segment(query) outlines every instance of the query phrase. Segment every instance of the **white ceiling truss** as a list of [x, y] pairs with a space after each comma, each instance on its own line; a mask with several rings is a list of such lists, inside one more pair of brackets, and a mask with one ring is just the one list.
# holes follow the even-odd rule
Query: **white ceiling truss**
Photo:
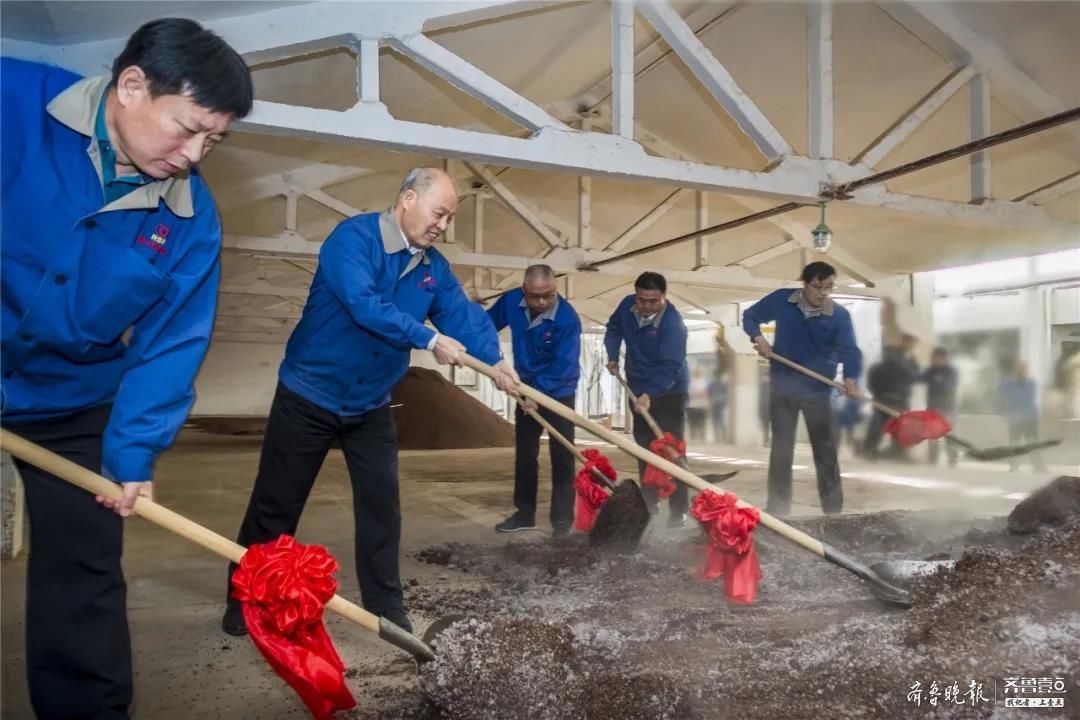
[[[975, 140], [990, 133], [990, 91], [1000, 92], [1012, 111], [1028, 120], [1053, 114], [1065, 107], [992, 43], [969, 27], [945, 4], [920, 2], [883, 6], [884, 11], [928, 43], [939, 43], [955, 69], [850, 163], [834, 159], [833, 66], [833, 7], [829, 1], [811, 5], [807, 27], [809, 102], [809, 157], [801, 156], [698, 37], [734, 9], [731, 3], [707, 3], [684, 18], [665, 0], [613, 0], [611, 8], [611, 75], [581, 96], [550, 106], [540, 106], [429, 37], [436, 30], [533, 11], [545, 3], [499, 0], [426, 1], [422, 2], [317, 2], [206, 22], [256, 65], [348, 46], [357, 58], [357, 103], [342, 111], [258, 100], [251, 115], [235, 127], [240, 131], [431, 155], [460, 161], [489, 190], [474, 194], [475, 214], [482, 219], [484, 203], [496, 198], [527, 225], [541, 243], [535, 256], [485, 254], [482, 221], [474, 228], [470, 251], [453, 242], [443, 250], [455, 266], [473, 269], [468, 280], [474, 288], [504, 289], [518, 282], [518, 272], [541, 257], [559, 273], [575, 274], [591, 262], [615, 256], [678, 203], [694, 195], [696, 228], [709, 225], [706, 191], [815, 205], [826, 187], [871, 175], [884, 158], [965, 86], [970, 86], [970, 137]], [[756, 169], [712, 165], [689, 156], [635, 122], [634, 80], [668, 57], [676, 55], [758, 149], [761, 159]], [[878, 185], [858, 190], [845, 202], [912, 215], [1034, 231], [1070, 238], [1080, 237], [1080, 224], [1055, 219], [1043, 205], [1080, 187], [1080, 173], [1063, 177], [1013, 200], [990, 197], [990, 156], [984, 151], [970, 157], [971, 203], [896, 193]], [[233, 251], [288, 257], [314, 257], [320, 244], [297, 232], [298, 203], [301, 196], [345, 216], [363, 211], [327, 192], [335, 184], [375, 173], [369, 169], [321, 163], [251, 180], [218, 194], [222, 209], [276, 195], [287, 199], [282, 233], [274, 237], [228, 236], [225, 245]], [[525, 134], [517, 136], [401, 120], [381, 101], [378, 64], [380, 47], [389, 47], [519, 125]], [[751, 274], [750, 267], [810, 247], [809, 227], [779, 215], [766, 221], [776, 228], [777, 244], [726, 266], [710, 266], [706, 238], [696, 240], [693, 269], [664, 271], [671, 283], [757, 292], [777, 287], [780, 281]], [[672, 192], [611, 239], [598, 238], [592, 227], [592, 176], [672, 186]], [[499, 175], [507, 167], [577, 175], [577, 218], [559, 218], [517, 195]], [[118, 39], [63, 46], [5, 40], [6, 54], [56, 63], [87, 74], [100, 74], [123, 43]], [[853, 278], [870, 286], [887, 279], [864, 262], [834, 246], [829, 256]], [[293, 299], [296, 288], [277, 288], [262, 277], [246, 285], [227, 279], [223, 292]], [[634, 53], [635, 12], [647, 21], [661, 37]], [[598, 269], [603, 274], [632, 277], [645, 267], [621, 260]], [[1080, 149], [1080, 126], [1066, 127]], [[285, 319], [254, 314], [265, 322]], [[512, 271], [498, 281], [493, 271]]]

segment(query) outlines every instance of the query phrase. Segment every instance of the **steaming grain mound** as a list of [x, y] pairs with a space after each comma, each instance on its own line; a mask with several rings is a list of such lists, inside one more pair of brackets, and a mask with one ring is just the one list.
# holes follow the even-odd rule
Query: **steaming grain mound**
[[1075, 640], [1080, 632], [1080, 521], [1074, 521], [1066, 527], [1038, 535], [1016, 552], [997, 550], [973, 549], [964, 553], [952, 569], [939, 571], [914, 588], [914, 606], [907, 617], [906, 644], [932, 653], [965, 654], [980, 658], [984, 665], [1000, 664], [1002, 672], [1009, 672], [1005, 666], [1022, 654], [1039, 670], [1059, 672], [1078, 665]]
[[513, 425], [499, 416], [466, 392], [452, 384], [436, 371], [411, 366], [407, 373], [393, 390], [391, 403], [403, 405], [394, 410], [398, 434], [399, 448], [405, 450], [430, 449], [463, 449], [497, 447], [512, 447], [514, 443]]
[[519, 619], [486, 622], [473, 619], [454, 624], [435, 640], [436, 660], [422, 667], [421, 676], [425, 687], [444, 717], [455, 720], [518, 720], [524, 717], [551, 720], [574, 720], [581, 717], [577, 701], [583, 677], [573, 646], [573, 636], [566, 626]]
[[1010, 533], [1027, 534], [1041, 527], [1059, 527], [1073, 518], [1080, 518], [1080, 477], [1070, 476], [1060, 476], [1050, 483], [1036, 491], [1016, 506], [1008, 518], [1008, 526]]
[[[700, 580], [704, 549], [696, 532], [651, 532], [634, 555], [609, 554], [589, 547], [588, 538], [438, 545], [416, 554], [432, 572], [445, 573], [447, 580], [406, 586], [407, 607], [424, 617], [463, 612], [475, 621], [448, 629], [450, 653], [425, 670], [424, 683], [434, 701], [415, 708], [418, 718], [540, 718], [594, 720], [671, 718], [681, 720], [773, 720], [777, 718], [1009, 718], [1001, 691], [1006, 677], [1064, 678], [1066, 707], [1028, 713], [1055, 720], [1077, 716], [1073, 702], [1080, 690], [1080, 520], [1025, 536], [1008, 533], [1004, 517], [962, 520], [952, 513], [889, 512], [805, 520], [801, 524], [867, 561], [938, 556], [957, 559], [956, 569], [924, 579], [915, 589], [915, 607], [904, 612], [875, 600], [860, 580], [763, 530], [756, 532], [763, 574], [758, 603], [748, 607], [725, 602], [720, 583]], [[371, 704], [363, 720], [389, 720], [386, 708]], [[908, 699], [916, 681], [924, 691], [920, 706]], [[929, 705], [931, 684], [940, 692], [937, 707]], [[955, 687], [959, 694], [944, 705], [944, 692]]]
[[590, 720], [671, 720], [687, 718], [689, 710], [683, 698], [683, 693], [672, 680], [658, 674], [621, 674], [613, 673], [589, 680], [588, 689], [581, 698], [579, 718]]

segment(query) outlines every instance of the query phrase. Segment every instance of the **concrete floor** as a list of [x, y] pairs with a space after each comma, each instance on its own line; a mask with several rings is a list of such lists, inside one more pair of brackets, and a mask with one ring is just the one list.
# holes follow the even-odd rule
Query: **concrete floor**
[[[224, 591], [225, 562], [198, 547], [136, 518], [127, 527], [125, 559], [136, 670], [136, 708], [140, 718], [271, 720], [309, 717], [296, 696], [276, 677], [248, 639], [226, 637], [218, 629]], [[511, 511], [513, 449], [401, 453], [401, 496], [404, 513], [402, 576], [426, 584], [446, 583], [447, 576], [412, 557], [418, 549], [443, 542], [504, 543], [508, 536], [496, 535], [491, 527]], [[1008, 465], [965, 463], [955, 469], [914, 464], [872, 464], [842, 456], [847, 513], [892, 509], [955, 508], [970, 514], [1005, 515], [1023, 495], [1058, 474], [1080, 474], [1074, 455], [1059, 452], [1048, 473], [1008, 472]], [[257, 464], [260, 439], [212, 437], [191, 432], [158, 463], [157, 501], [231, 539], [236, 533]], [[302, 542], [324, 544], [342, 565], [339, 575], [342, 596], [358, 597], [352, 558], [351, 495], [342, 453], [332, 451], [309, 502], [298, 536]], [[3, 564], [0, 586], [3, 660], [0, 715], [5, 719], [31, 718], [24, 679], [23, 630], [25, 555]], [[694, 447], [690, 466], [699, 472], [721, 472], [733, 463], [742, 471], [726, 487], [754, 504], [764, 504], [766, 448]], [[330, 615], [327, 625], [348, 668], [358, 659], [385, 659], [386, 675], [401, 677], [401, 664], [412, 661], [345, 621]], [[809, 448], [798, 447], [795, 460], [795, 515], [820, 513]], [[378, 716], [379, 676], [351, 680], [361, 706]], [[633, 460], [593, 440], [627, 475], [634, 467]], [[412, 615], [419, 631], [434, 618]], [[545, 534], [531, 533], [522, 534], [543, 542]], [[392, 680], [381, 691], [394, 692]], [[546, 520], [547, 505], [538, 513]]]

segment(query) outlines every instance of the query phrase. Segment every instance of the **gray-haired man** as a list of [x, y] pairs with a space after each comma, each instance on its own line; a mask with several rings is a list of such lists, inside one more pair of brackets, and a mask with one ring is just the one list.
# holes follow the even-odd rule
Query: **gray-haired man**
[[[464, 350], [501, 371], [496, 383], [502, 390], [512, 390], [519, 381], [515, 372], [501, 357], [497, 333], [481, 306], [467, 300], [447, 261], [432, 245], [443, 236], [457, 209], [458, 197], [451, 178], [436, 168], [416, 168], [407, 175], [394, 206], [386, 212], [359, 215], [341, 222], [323, 244], [305, 310], [287, 345], [266, 430], [257, 478], [237, 541], [242, 545], [272, 541], [282, 533], [295, 534], [305, 502], [327, 453], [335, 439], [341, 443], [353, 488], [357, 575], [365, 608], [411, 631], [411, 624], [404, 610], [398, 558], [401, 524], [398, 488], [397, 434], [389, 402], [391, 390], [408, 369], [411, 349], [431, 349], [440, 363], [458, 363]], [[232, 635], [246, 632], [239, 603], [230, 594], [222, 628]], [[423, 325], [430, 318], [438, 332]]]

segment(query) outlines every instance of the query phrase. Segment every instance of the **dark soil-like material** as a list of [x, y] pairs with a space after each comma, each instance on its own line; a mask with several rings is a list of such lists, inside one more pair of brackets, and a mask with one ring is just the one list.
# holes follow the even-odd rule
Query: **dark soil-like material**
[[1041, 527], [1059, 527], [1073, 518], [1080, 517], [1080, 477], [1070, 476], [1060, 476], [1047, 485], [1039, 489], [1017, 505], [1008, 517], [1008, 527], [1011, 532], [1024, 534], [1029, 533]]
[[622, 553], [635, 552], [651, 517], [646, 503], [638, 485], [633, 480], [623, 480], [604, 504], [600, 508], [592, 530], [589, 535], [590, 543], [595, 547]]
[[399, 448], [403, 450], [442, 449], [464, 449], [498, 447], [512, 447], [514, 443], [514, 426], [485, 405], [435, 371], [411, 366], [407, 373], [392, 391], [391, 404], [402, 404], [394, 409]]
[[[451, 626], [436, 641], [437, 660], [421, 670], [422, 694], [412, 676], [398, 695], [368, 699], [365, 718], [454, 719], [549, 718], [553, 720], [847, 718], [1067, 718], [1080, 716], [1080, 520], [1025, 536], [1008, 533], [1005, 518], [975, 520], [942, 513], [890, 512], [803, 520], [799, 527], [868, 563], [890, 559], [951, 558], [955, 568], [925, 578], [913, 588], [914, 607], [904, 612], [877, 601], [857, 578], [760, 529], [755, 532], [763, 572], [758, 602], [751, 607], [726, 603], [719, 583], [699, 580], [706, 545], [699, 532], [651, 529], [636, 555], [618, 555], [592, 548], [583, 535], [559, 542], [537, 536], [496, 545], [448, 544], [422, 550], [416, 557], [446, 573], [438, 584], [406, 584], [406, 602], [415, 619], [461, 614], [469, 619]], [[1064, 678], [1064, 709], [1018, 710], [1003, 707], [1003, 677]], [[922, 690], [920, 706], [907, 699], [916, 681]], [[950, 696], [955, 682], [963, 707]]]

